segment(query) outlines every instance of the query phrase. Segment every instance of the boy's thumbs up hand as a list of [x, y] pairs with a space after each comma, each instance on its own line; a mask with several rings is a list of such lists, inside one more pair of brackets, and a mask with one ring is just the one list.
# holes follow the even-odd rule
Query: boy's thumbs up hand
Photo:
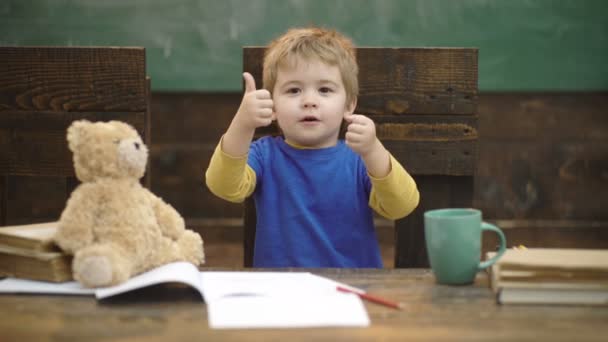
[[245, 84], [245, 92], [244, 92], [241, 104], [235, 116], [235, 119], [242, 127], [253, 130], [258, 127], [267, 126], [271, 124], [274, 117], [273, 108], [273, 103], [270, 92], [265, 89], [256, 89], [255, 81], [252, 75], [248, 72], [244, 72], [243, 77]]
[[251, 74], [247, 72], [242, 73], [245, 84], [245, 93], [249, 93], [255, 91], [256, 91], [256, 87], [255, 80]]

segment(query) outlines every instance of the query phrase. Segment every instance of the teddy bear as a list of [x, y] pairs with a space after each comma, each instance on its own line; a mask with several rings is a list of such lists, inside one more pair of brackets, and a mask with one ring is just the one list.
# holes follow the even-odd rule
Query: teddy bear
[[67, 131], [68, 148], [72, 151], [76, 177], [82, 182], [71, 194], [60, 217], [54, 239], [57, 245], [68, 254], [73, 255], [72, 266], [73, 278], [86, 287], [105, 287], [119, 284], [138, 274], [173, 261], [187, 261], [197, 266], [204, 263], [203, 241], [199, 234], [185, 228], [184, 220], [175, 209], [139, 183], [145, 172], [148, 155], [148, 151], [140, 136], [132, 126], [120, 121], [94, 122], [80, 120], [72, 122]]

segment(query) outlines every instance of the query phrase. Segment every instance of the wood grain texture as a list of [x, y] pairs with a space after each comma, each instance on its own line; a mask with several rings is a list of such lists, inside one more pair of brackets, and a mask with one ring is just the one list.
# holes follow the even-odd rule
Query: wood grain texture
[[420, 195], [420, 202], [417, 208], [408, 216], [395, 222], [396, 235], [395, 242], [395, 267], [402, 268], [430, 267], [426, 250], [424, 230], [424, 212], [428, 210], [451, 207], [456, 208], [469, 207], [472, 201], [473, 191], [473, 177], [469, 176], [455, 176], [437, 175], [433, 176], [427, 175], [422, 176], [414, 176]]
[[[414, 340], [419, 341], [468, 340], [541, 341], [603, 341], [608, 333], [608, 307], [562, 306], [505, 306], [497, 305], [485, 273], [479, 273], [473, 286], [449, 286], [437, 285], [431, 272], [427, 269], [358, 270], [354, 269], [309, 269], [313, 273], [364, 289], [370, 293], [404, 303], [404, 310], [396, 310], [364, 301], [371, 323], [370, 327], [352, 329], [336, 328], [213, 330], [208, 327], [208, 309], [198, 293], [189, 288], [175, 285], [162, 285], [135, 291], [100, 303], [91, 297], [7, 295], [0, 296], [0, 302], [4, 315], [0, 323], [0, 330], [7, 341], [93, 341], [101, 339], [105, 341], [352, 341], [395, 341]], [[214, 268], [202, 270], [227, 270]]]
[[[361, 48], [356, 49], [360, 73], [359, 77], [360, 91], [356, 112], [367, 115], [447, 114], [461, 114], [468, 115], [477, 113], [478, 50], [473, 48]], [[264, 47], [244, 47], [243, 52], [243, 70], [251, 73], [256, 80], [256, 84], [262, 85], [262, 64], [264, 51]]]
[[150, 152], [152, 172], [154, 176], [152, 180], [152, 190], [177, 209], [185, 218], [219, 218], [242, 217], [243, 212], [242, 204], [235, 204], [221, 199], [212, 194], [205, 184], [205, 172], [216, 143], [212, 145], [185, 145], [181, 144], [171, 145], [155, 145]]
[[70, 152], [67, 146], [66, 133], [69, 126], [74, 120], [85, 119], [92, 121], [99, 121], [118, 120], [126, 122], [134, 126], [146, 142], [145, 124], [146, 119], [145, 112], [61, 112], [15, 111], [0, 111], [0, 174], [40, 176], [74, 176], [71, 150]]
[[145, 52], [144, 48], [46, 47], [1, 47], [0, 52], [0, 110], [14, 110], [91, 111], [133, 111], [137, 112], [146, 110]]
[[[64, 206], [68, 194], [76, 187], [71, 152], [67, 149], [66, 130], [74, 120], [85, 119], [92, 121], [120, 120], [133, 125], [147, 145], [151, 146], [149, 91], [150, 82], [145, 75], [145, 50], [141, 48], [89, 47], [0, 47], [0, 171], [5, 183], [0, 204], [0, 225], [12, 223], [18, 224], [58, 218], [58, 206]], [[44, 192], [31, 186], [40, 181], [54, 191], [61, 188], [61, 192]], [[150, 172], [147, 172], [142, 184], [149, 186]], [[31, 180], [16, 176], [31, 176]]]
[[166, 144], [189, 145], [194, 146], [198, 144], [217, 144], [221, 136], [227, 129], [238, 109], [243, 95], [239, 93], [153, 93], [151, 102], [152, 112], [151, 123], [154, 134], [153, 139], [154, 144]]

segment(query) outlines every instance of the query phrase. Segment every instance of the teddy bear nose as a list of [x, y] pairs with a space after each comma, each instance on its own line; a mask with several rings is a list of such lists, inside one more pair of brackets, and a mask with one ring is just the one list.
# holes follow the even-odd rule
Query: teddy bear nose
[[140, 144], [136, 142], [135, 141], [134, 145], [137, 150], [139, 150], [140, 146]]

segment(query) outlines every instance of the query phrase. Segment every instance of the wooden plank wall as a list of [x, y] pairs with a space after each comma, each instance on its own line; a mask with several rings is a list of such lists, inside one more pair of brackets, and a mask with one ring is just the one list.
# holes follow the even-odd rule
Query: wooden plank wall
[[[509, 240], [509, 245], [586, 247], [608, 248], [608, 211], [604, 210], [608, 199], [608, 93], [483, 93], [479, 95], [479, 141], [473, 201], [474, 206], [483, 210], [485, 218], [503, 226]], [[209, 265], [242, 265], [242, 206], [217, 199], [204, 187], [203, 174], [213, 149], [238, 108], [242, 94], [156, 93], [152, 97], [152, 189], [175, 206], [187, 219], [188, 225], [200, 231], [206, 241]], [[386, 266], [393, 266], [394, 248], [394, 231], [390, 222], [379, 220], [377, 225]], [[497, 244], [492, 235], [484, 236], [484, 250], [491, 249]]]
[[76, 185], [72, 163], [72, 153], [67, 149], [66, 130], [72, 121], [79, 119], [87, 119], [92, 121], [117, 119], [130, 123], [139, 131], [144, 141], [149, 142], [149, 84], [146, 80], [145, 50], [140, 48], [20, 47], [0, 47], [0, 192], [0, 224], [18, 224], [51, 220], [56, 220], [63, 208], [68, 194]]

